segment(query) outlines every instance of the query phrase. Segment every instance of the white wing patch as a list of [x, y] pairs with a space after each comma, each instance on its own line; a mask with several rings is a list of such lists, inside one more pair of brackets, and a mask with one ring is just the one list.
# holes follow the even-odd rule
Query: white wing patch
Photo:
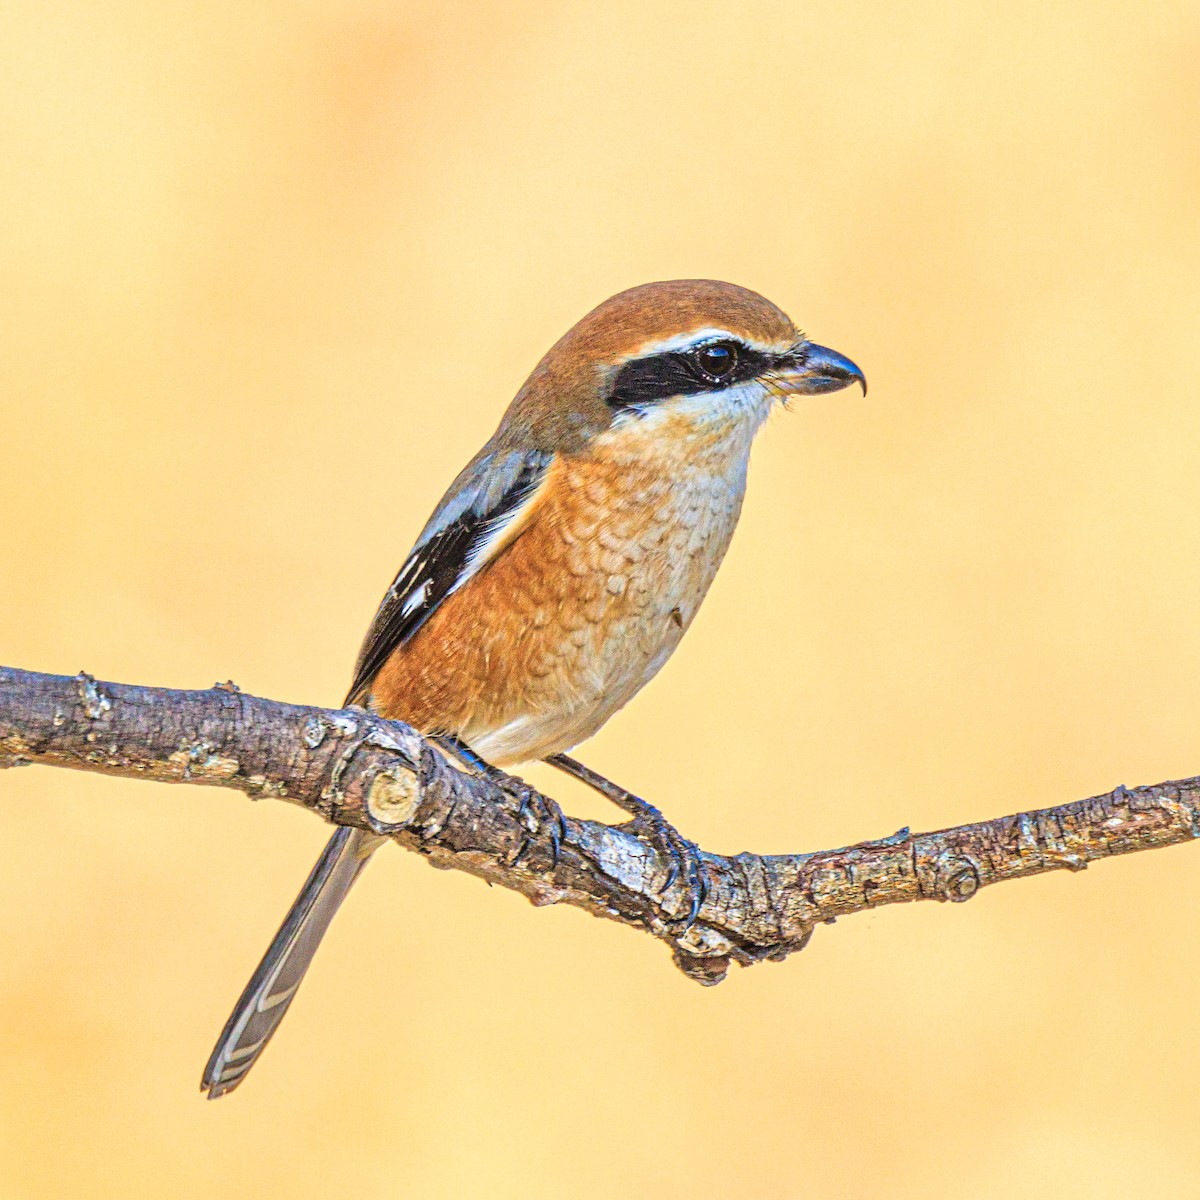
[[408, 595], [402, 605], [402, 614], [408, 616], [425, 602], [431, 589], [431, 580], [426, 580]]

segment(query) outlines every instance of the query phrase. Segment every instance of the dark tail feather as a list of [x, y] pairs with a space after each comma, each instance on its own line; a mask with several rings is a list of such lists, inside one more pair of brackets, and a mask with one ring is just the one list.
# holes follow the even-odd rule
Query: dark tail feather
[[284, 1016], [331, 921], [370, 856], [383, 840], [372, 833], [340, 827], [330, 839], [283, 923], [234, 1008], [205, 1067], [201, 1086], [212, 1100], [236, 1088], [255, 1063]]

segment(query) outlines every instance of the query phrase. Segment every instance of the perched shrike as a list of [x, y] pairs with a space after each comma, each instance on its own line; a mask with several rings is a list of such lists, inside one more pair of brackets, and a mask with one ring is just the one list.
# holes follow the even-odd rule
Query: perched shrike
[[[867, 384], [853, 361], [807, 340], [780, 309], [751, 291], [720, 281], [684, 280], [646, 284], [618, 294], [594, 309], [550, 349], [511, 403], [495, 433], [451, 485], [389, 588], [362, 644], [346, 701], [409, 724], [477, 768], [546, 760], [593, 785], [640, 817], [657, 818], [657, 811], [564, 755], [594, 733], [659, 671], [687, 631], [726, 553], [742, 506], [751, 442], [776, 400]], [[235, 1089], [257, 1059], [286, 1011], [330, 921], [372, 852], [386, 840], [362, 830], [336, 830], [220, 1035], [201, 1083], [211, 1099]]]

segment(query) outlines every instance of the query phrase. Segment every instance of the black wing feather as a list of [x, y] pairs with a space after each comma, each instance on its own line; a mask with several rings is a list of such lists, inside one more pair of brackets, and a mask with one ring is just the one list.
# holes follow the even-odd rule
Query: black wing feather
[[[438, 513], [432, 519], [424, 537], [411, 552], [381, 604], [361, 648], [346, 703], [358, 701], [394, 650], [410, 638], [462, 582], [472, 555], [511, 514], [520, 507], [544, 479], [550, 456], [535, 454], [524, 457], [507, 472], [512, 476], [503, 487], [486, 486], [489, 460], [480, 461], [476, 474], [482, 477], [475, 489], [477, 497], [453, 518], [438, 525]], [[449, 499], [443, 501], [442, 509], [449, 506]]]

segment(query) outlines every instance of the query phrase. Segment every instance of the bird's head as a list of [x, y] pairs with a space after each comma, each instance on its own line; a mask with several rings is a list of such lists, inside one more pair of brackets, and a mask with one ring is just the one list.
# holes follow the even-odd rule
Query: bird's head
[[781, 310], [758, 294], [733, 284], [708, 280], [677, 280], [645, 284], [619, 293], [592, 310], [549, 350], [515, 398], [498, 435], [502, 440], [550, 451], [579, 452], [603, 434], [670, 424], [681, 436], [735, 426], [756, 430], [775, 401], [798, 395], [832, 392], [856, 383], [866, 392], [865, 376], [852, 360], [808, 340]]

